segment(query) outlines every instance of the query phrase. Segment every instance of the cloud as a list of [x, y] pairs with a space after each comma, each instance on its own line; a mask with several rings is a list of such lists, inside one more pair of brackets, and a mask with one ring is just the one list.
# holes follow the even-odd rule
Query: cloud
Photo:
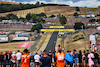
[[25, 1], [20, 3], [26, 4], [29, 3], [30, 4], [34, 4], [38, 1], [41, 3], [41, 2], [46, 3], [46, 1], [35, 0], [36, 1], [31, 1], [29, 2]]
[[[27, 1], [21, 0], [22, 2], [20, 3], [28, 4], [26, 3], [35, 4], [37, 1], [42, 2], [46, 4], [49, 3], [62, 4], [64, 4], [72, 6], [76, 6], [85, 7], [85, 6], [90, 7], [96, 7], [100, 6], [99, 3], [100, 5], [100, 0], [76, 0], [78, 1], [72, 0], [51, 0], [51, 2], [47, 2], [47, 0], [41, 0]], [[11, 1], [13, 0], [4, 0], [7, 1]], [[13, 1], [13, 2], [14, 2], [15, 1]]]
[[12, 2], [12, 0], [1, 0], [3, 1], [7, 1]]
[[94, 0], [90, 1], [92, 0], [85, 0], [87, 1], [82, 1], [76, 2], [72, 4], [69, 5], [74, 6], [75, 6], [86, 7], [84, 6], [91, 7], [96, 7], [100, 6], [100, 1]]

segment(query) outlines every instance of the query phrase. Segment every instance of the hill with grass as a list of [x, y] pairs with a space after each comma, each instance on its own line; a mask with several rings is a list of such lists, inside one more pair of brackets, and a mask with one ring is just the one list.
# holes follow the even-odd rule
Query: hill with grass
[[18, 4], [20, 3], [10, 2], [4, 1], [0, 1], [0, 4]]
[[19, 17], [24, 17], [25, 18], [28, 12], [29, 13], [37, 14], [41, 13], [45, 13], [47, 17], [52, 16], [50, 15], [55, 15], [56, 16], [60, 14], [60, 15], [69, 16], [74, 16], [72, 15], [76, 12], [79, 14], [84, 15], [88, 13], [89, 12], [94, 12], [95, 14], [99, 13], [97, 12], [100, 11], [100, 8], [92, 8], [80, 7], [80, 11], [76, 11], [76, 7], [64, 6], [43, 6], [41, 7], [35, 8], [23, 10], [15, 11], [3, 13], [0, 13], [0, 16], [6, 16], [8, 14], [12, 13], [18, 16]]
[[86, 46], [86, 49], [89, 49], [89, 41], [87, 36], [85, 36], [83, 32], [79, 31], [80, 32], [77, 32], [68, 36], [68, 37], [64, 39], [64, 44], [65, 52], [68, 50], [72, 50], [72, 52], [75, 48], [78, 52], [80, 50], [84, 51]]

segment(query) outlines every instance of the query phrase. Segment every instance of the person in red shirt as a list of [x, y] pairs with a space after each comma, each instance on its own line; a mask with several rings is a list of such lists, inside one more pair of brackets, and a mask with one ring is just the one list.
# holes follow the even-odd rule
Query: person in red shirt
[[65, 67], [65, 64], [64, 59], [65, 55], [66, 54], [62, 53], [62, 50], [58, 50], [58, 54], [57, 52], [56, 57], [57, 67]]
[[21, 67], [30, 67], [30, 58], [31, 56], [29, 54], [27, 49], [26, 48], [23, 52], [25, 53], [22, 55], [21, 56]]

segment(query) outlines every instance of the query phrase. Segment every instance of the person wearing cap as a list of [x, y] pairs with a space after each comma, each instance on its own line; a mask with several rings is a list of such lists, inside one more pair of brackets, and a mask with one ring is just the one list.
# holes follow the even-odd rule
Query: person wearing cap
[[11, 67], [16, 67], [16, 60], [17, 58], [15, 52], [14, 50], [11, 56], [12, 57], [11, 60]]
[[30, 67], [30, 60], [31, 56], [29, 54], [28, 49], [26, 49], [22, 52], [25, 54], [21, 55], [21, 67]]
[[69, 52], [74, 58], [74, 56], [73, 51], [72, 53], [70, 49]]

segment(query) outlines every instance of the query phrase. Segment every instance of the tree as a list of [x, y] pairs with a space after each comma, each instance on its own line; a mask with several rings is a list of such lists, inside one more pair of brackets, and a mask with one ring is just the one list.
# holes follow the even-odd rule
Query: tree
[[45, 6], [45, 4], [43, 3], [41, 3], [41, 6]]
[[93, 19], [90, 19], [89, 22], [95, 22], [97, 20]]
[[42, 17], [37, 16], [36, 19], [36, 20], [39, 24], [43, 19]]
[[100, 18], [99, 20], [98, 18], [96, 22], [100, 22]]
[[19, 19], [24, 22], [25, 20], [25, 18], [21, 17]]
[[80, 11], [80, 8], [78, 7], [76, 7], [76, 11]]
[[65, 23], [66, 25], [67, 20], [65, 16], [63, 16], [59, 18], [60, 24], [64, 25]]
[[34, 25], [31, 29], [32, 33], [35, 29], [36, 30], [39, 32], [39, 30], [43, 28], [41, 24], [36, 24], [38, 25]]
[[36, 14], [32, 14], [32, 20], [33, 22], [37, 22], [37, 18], [36, 20], [37, 15]]
[[11, 14], [6, 15], [6, 18], [9, 20], [18, 20], [18, 17], [15, 15], [11, 13]]
[[39, 22], [44, 22], [44, 19], [36, 14], [32, 14], [32, 21], [36, 23], [36, 22], [41, 23]]
[[76, 12], [72, 15], [75, 16], [76, 16], [76, 17], [80, 15]]
[[77, 29], [82, 29], [82, 24], [83, 26], [83, 30], [85, 28], [84, 24], [81, 22], [76, 22], [74, 26], [75, 31]]
[[51, 15], [50, 17], [55, 17], [55, 15]]
[[4, 20], [8, 20], [7, 19], [6, 17], [2, 17], [1, 15], [0, 20], [0, 21]]
[[26, 19], [29, 21], [31, 18], [31, 13], [29, 13], [26, 15]]
[[37, 3], [35, 5], [36, 7], [40, 7], [40, 4], [38, 0]]
[[44, 13], [40, 13], [39, 16], [45, 18], [46, 18], [46, 14]]

